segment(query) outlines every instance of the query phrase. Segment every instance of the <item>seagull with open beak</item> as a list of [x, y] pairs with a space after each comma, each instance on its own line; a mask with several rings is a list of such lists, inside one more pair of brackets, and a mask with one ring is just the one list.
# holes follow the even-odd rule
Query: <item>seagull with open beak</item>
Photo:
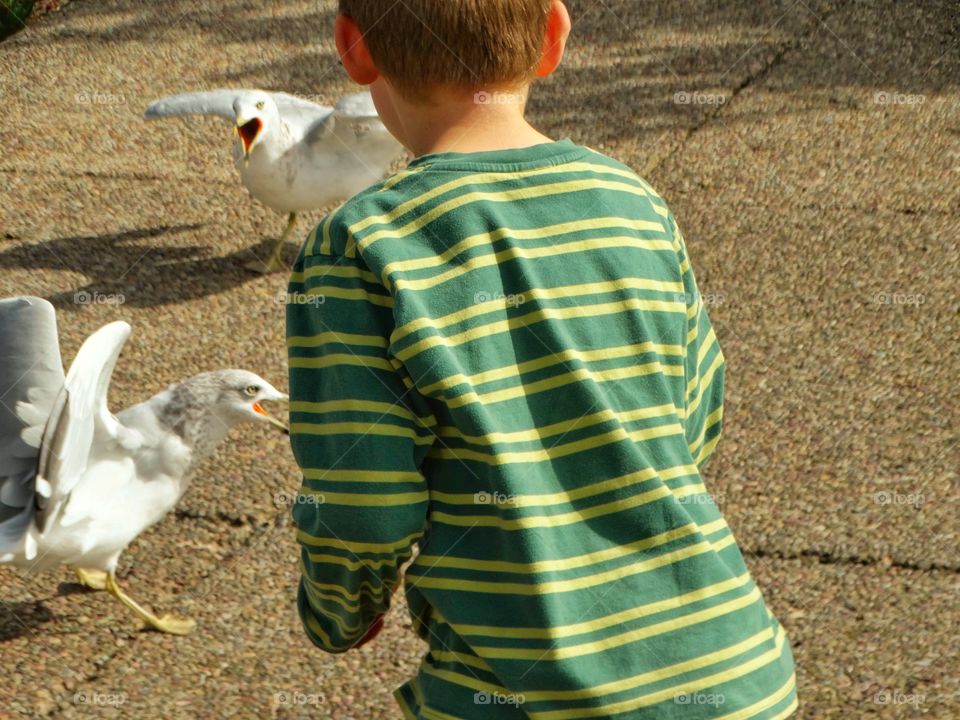
[[383, 178], [402, 149], [380, 120], [369, 92], [345, 96], [333, 107], [319, 105], [309, 100], [284, 93], [242, 89], [223, 89], [170, 96], [157, 100], [147, 108], [145, 116], [150, 119], [201, 114], [221, 117], [232, 122], [234, 138], [234, 159], [244, 185], [253, 197], [268, 207], [287, 216], [287, 225], [266, 261], [258, 260], [247, 266], [255, 272], [270, 272], [289, 270], [281, 255], [286, 242], [292, 236], [298, 212], [328, 208], [350, 197]]

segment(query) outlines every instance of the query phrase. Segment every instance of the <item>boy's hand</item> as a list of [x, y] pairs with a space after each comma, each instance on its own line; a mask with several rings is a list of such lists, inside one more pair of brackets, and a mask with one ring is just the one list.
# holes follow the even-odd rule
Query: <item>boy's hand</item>
[[353, 645], [351, 649], [356, 649], [361, 647], [375, 638], [382, 630], [384, 622], [384, 616], [382, 615], [377, 617], [377, 618], [370, 627], [367, 632], [358, 642]]
[[[361, 647], [371, 641], [380, 633], [383, 628], [384, 622], [384, 615], [379, 615], [370, 627], [367, 632], [357, 643], [353, 645], [351, 649], [356, 649]], [[391, 589], [390, 596], [394, 595], [402, 582], [402, 578], [398, 578], [396, 583]]]

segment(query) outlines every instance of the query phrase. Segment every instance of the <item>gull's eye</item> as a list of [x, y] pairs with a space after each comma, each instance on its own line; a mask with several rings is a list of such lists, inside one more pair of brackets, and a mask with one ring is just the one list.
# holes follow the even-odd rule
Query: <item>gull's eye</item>
[[256, 108], [259, 110], [263, 110], [265, 106], [265, 105], [264, 101], [260, 101], [256, 103]]
[[259, 387], [252, 385], [244, 389], [245, 394], [252, 397], [257, 395], [261, 389]]

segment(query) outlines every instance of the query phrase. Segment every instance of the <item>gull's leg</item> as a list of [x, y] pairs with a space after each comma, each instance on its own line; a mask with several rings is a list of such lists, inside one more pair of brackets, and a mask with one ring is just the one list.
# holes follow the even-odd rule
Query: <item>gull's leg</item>
[[80, 583], [89, 588], [96, 590], [106, 590], [107, 573], [99, 570], [90, 570], [79, 568], [75, 568], [76, 575]]
[[106, 576], [106, 590], [140, 617], [149, 626], [160, 631], [177, 635], [186, 635], [196, 626], [193, 620], [176, 618], [168, 615], [159, 618], [143, 608], [131, 598], [122, 591], [117, 583], [114, 573], [110, 572]]
[[246, 267], [251, 270], [262, 274], [266, 274], [288, 270], [289, 268], [284, 265], [282, 257], [282, 251], [288, 239], [292, 233], [297, 219], [297, 214], [294, 212], [289, 215], [286, 227], [272, 253], [268, 261], [265, 263], [260, 260], [249, 263]]
[[287, 225], [279, 240], [269, 261], [269, 266], [276, 271], [290, 269], [283, 265], [282, 252], [285, 245], [292, 234], [297, 220], [297, 214], [293, 212], [289, 214]]

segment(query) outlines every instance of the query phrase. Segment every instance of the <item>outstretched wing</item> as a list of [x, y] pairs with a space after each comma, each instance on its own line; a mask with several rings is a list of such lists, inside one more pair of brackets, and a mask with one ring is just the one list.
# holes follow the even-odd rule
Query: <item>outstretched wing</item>
[[283, 111], [297, 109], [306, 112], [325, 115], [331, 112], [333, 108], [307, 100], [302, 97], [281, 92], [271, 92], [269, 93], [276, 104]]
[[334, 110], [337, 117], [343, 119], [379, 119], [379, 115], [377, 111], [370, 92], [362, 92], [345, 96], [338, 102]]
[[346, 96], [339, 101], [335, 108], [322, 108], [324, 112], [320, 113], [315, 112], [309, 117], [304, 116], [304, 119], [309, 120], [309, 124], [302, 129], [306, 142], [313, 144], [322, 144], [332, 141], [332, 134], [341, 133], [346, 139], [346, 132], [350, 129], [352, 121], [360, 123], [367, 122], [373, 123], [383, 128], [369, 92]]
[[287, 127], [292, 138], [297, 139], [307, 137], [315, 127], [322, 127], [333, 112], [333, 108], [315, 103], [299, 97], [279, 92], [273, 92], [269, 95], [276, 105], [282, 121]]
[[280, 110], [282, 118], [292, 117], [297, 119], [314, 120], [325, 117], [331, 113], [333, 109], [291, 94], [239, 88], [241, 89], [221, 89], [180, 94], [163, 97], [153, 102], [145, 111], [145, 117], [149, 119], [193, 115], [214, 115], [230, 120], [235, 120], [234, 104], [236, 100], [255, 94], [268, 94]]
[[69, 525], [83, 518], [85, 513], [71, 502], [71, 494], [87, 475], [91, 460], [102, 449], [124, 444], [124, 429], [107, 407], [109, 385], [115, 365], [132, 328], [123, 321], [105, 325], [85, 341], [70, 368], [43, 435], [38, 472], [36, 521], [41, 533], [45, 531], [52, 517], [57, 516], [60, 524]]
[[64, 381], [54, 307], [45, 300], [33, 296], [0, 300], [0, 557], [22, 538], [34, 514], [35, 478], [42, 431]]
[[324, 158], [324, 163], [338, 168], [337, 178], [349, 189], [348, 195], [355, 193], [385, 176], [394, 160], [401, 155], [403, 148], [382, 123], [369, 93], [360, 93], [346, 96], [339, 101], [329, 116], [313, 126], [306, 135], [306, 141], [316, 155]]
[[233, 108], [235, 100], [247, 94], [253, 94], [254, 90], [234, 89], [219, 89], [217, 90], [187, 93], [163, 97], [152, 103], [145, 112], [145, 118], [150, 119], [194, 115], [212, 115], [222, 117], [229, 120], [235, 120], [235, 113]]

